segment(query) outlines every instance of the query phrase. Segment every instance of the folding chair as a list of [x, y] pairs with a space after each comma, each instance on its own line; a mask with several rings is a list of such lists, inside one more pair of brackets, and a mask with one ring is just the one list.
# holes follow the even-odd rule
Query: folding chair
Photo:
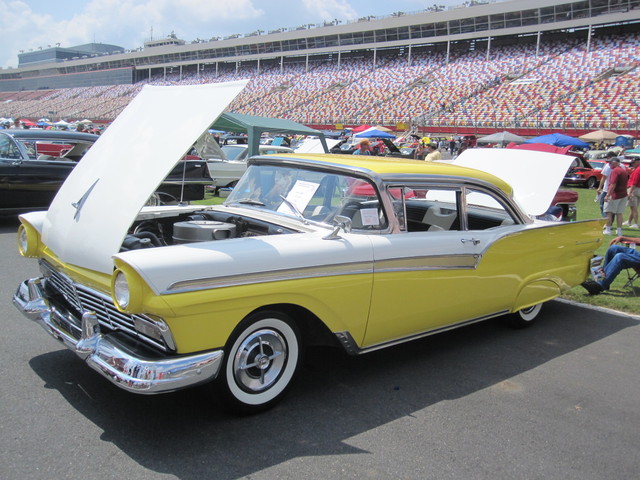
[[627, 280], [623, 287], [624, 288], [630, 288], [635, 295], [636, 293], [634, 286], [634, 282], [640, 277], [640, 267], [632, 267], [626, 269], [627, 276]]

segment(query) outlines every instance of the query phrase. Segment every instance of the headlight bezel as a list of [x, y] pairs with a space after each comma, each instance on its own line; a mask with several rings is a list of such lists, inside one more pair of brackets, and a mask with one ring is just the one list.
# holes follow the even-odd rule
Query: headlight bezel
[[39, 234], [35, 228], [28, 224], [22, 222], [18, 228], [17, 234], [18, 250], [21, 256], [28, 257], [37, 257], [40, 243], [39, 238]]

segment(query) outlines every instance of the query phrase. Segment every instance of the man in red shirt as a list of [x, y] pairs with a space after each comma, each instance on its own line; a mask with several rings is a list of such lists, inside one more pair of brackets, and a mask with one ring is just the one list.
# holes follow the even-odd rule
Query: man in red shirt
[[640, 159], [637, 158], [632, 160], [630, 165], [631, 173], [628, 184], [628, 204], [630, 208], [630, 213], [628, 221], [623, 223], [623, 225], [629, 225], [631, 228], [638, 229], [638, 207], [640, 203]]
[[614, 217], [616, 218], [617, 230], [617, 236], [622, 235], [622, 229], [623, 217], [627, 204], [627, 186], [629, 178], [625, 169], [620, 166], [620, 157], [614, 157], [609, 160], [611, 169], [611, 173], [609, 179], [608, 189], [605, 198], [604, 210], [607, 215], [607, 220], [604, 232], [605, 235], [610, 235]]

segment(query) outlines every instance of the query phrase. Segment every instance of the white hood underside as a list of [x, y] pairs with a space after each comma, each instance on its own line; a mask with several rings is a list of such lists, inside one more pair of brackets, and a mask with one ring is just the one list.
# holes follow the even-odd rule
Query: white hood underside
[[128, 229], [147, 200], [178, 161], [221, 114], [246, 85], [248, 80], [216, 84], [185, 86], [146, 86], [114, 121], [74, 169], [61, 188], [47, 212], [42, 231], [43, 242], [64, 262], [104, 273], [111, 273], [113, 267], [112, 256], [118, 252]]
[[568, 169], [573, 161], [574, 157], [552, 153], [526, 150], [510, 149], [477, 148], [466, 150], [451, 163], [487, 172], [504, 180], [513, 188], [513, 196], [524, 212], [533, 217], [544, 214], [550, 206], [557, 191]]

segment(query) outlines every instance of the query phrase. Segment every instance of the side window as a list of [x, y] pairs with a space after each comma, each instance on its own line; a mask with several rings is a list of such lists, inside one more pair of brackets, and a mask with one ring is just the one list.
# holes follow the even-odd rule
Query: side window
[[0, 158], [11, 159], [20, 159], [21, 157], [20, 152], [16, 144], [12, 139], [5, 135], [0, 135]]
[[394, 204], [394, 210], [403, 231], [412, 232], [427, 231], [431, 232], [444, 231], [455, 231], [461, 229], [460, 214], [461, 189], [438, 186], [412, 185], [401, 187], [395, 187], [388, 189]]
[[504, 206], [504, 205], [491, 195], [482, 191], [471, 189], [466, 189], [466, 202], [467, 224], [469, 230], [483, 230], [517, 223], [509, 211]]

